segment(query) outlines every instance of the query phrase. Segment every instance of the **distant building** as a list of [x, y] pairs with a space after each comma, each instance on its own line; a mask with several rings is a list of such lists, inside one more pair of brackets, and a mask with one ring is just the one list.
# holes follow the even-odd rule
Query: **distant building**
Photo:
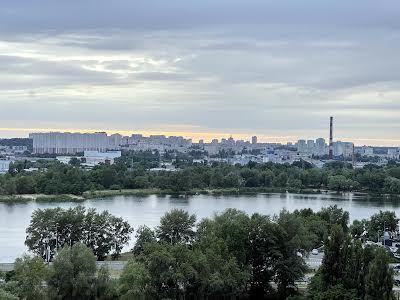
[[307, 143], [307, 152], [310, 153], [314, 153], [314, 149], [315, 145], [314, 140], [308, 140]]
[[387, 157], [391, 159], [399, 159], [400, 155], [400, 148], [389, 148], [387, 151]]
[[257, 139], [258, 141], [257, 136], [253, 136], [251, 140], [253, 145], [257, 144]]
[[109, 142], [109, 144], [108, 148], [111, 149], [120, 149], [121, 143], [123, 138], [122, 135], [118, 134], [113, 134], [108, 138]]
[[96, 133], [71, 133], [52, 132], [48, 133], [32, 133], [28, 136], [33, 140], [33, 153], [38, 154], [75, 154], [79, 152], [90, 151], [106, 151], [109, 147], [109, 139], [106, 133], [102, 132]]
[[9, 160], [0, 160], [0, 174], [4, 174], [8, 172], [11, 161]]
[[316, 141], [315, 145], [314, 154], [321, 156], [327, 154], [327, 146], [325, 140], [326, 139], [320, 138], [319, 137]]
[[308, 148], [305, 140], [298, 140], [297, 144], [296, 145], [297, 147], [297, 151], [301, 153], [305, 153], [308, 152]]
[[351, 157], [353, 153], [353, 150], [354, 144], [350, 142], [346, 142], [338, 141], [333, 143], [333, 154], [334, 156], [338, 156]]
[[[122, 157], [121, 156], [121, 151], [108, 151], [104, 152], [94, 151], [84, 151], [84, 156], [82, 157], [75, 157], [80, 161], [82, 166], [91, 167], [98, 166], [96, 165], [102, 164], [106, 164], [110, 165], [114, 164], [116, 158]], [[70, 156], [56, 156], [58, 157], [56, 159], [60, 162], [64, 164], [69, 164], [71, 160], [74, 157]]]
[[109, 151], [105, 152], [93, 151], [85, 151], [84, 154], [83, 161], [83, 165], [88, 166], [95, 166], [101, 164], [106, 164], [110, 165], [114, 164], [116, 158], [122, 157], [121, 156], [121, 151]]
[[361, 155], [364, 156], [374, 156], [374, 149], [372, 147], [364, 146], [361, 149]]

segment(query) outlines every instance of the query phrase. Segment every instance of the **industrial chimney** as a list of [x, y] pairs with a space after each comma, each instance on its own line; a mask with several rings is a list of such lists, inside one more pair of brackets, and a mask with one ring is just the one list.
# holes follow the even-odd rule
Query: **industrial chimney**
[[332, 160], [333, 158], [333, 117], [330, 117], [330, 130], [329, 147], [329, 159]]

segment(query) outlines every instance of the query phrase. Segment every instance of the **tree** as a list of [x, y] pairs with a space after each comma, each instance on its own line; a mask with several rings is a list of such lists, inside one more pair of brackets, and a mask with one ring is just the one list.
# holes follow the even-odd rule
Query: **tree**
[[119, 280], [119, 287], [121, 295], [121, 300], [142, 299], [150, 297], [150, 288], [151, 276], [149, 272], [143, 264], [139, 262], [134, 260], [130, 260], [125, 266]]
[[364, 219], [360, 221], [358, 220], [354, 220], [352, 225], [350, 227], [350, 231], [351, 235], [355, 238], [361, 238], [364, 233], [366, 229], [367, 221]]
[[[25, 243], [31, 251], [40, 256], [52, 260], [57, 250], [65, 245], [71, 246], [78, 242], [83, 243], [92, 249], [98, 260], [104, 260], [107, 255], [112, 251], [112, 255], [114, 259], [118, 258], [124, 245], [128, 243], [131, 234], [133, 230], [129, 224], [121, 218], [116, 217], [105, 211], [99, 214], [93, 209], [86, 210], [83, 206], [79, 206], [65, 210], [60, 208], [40, 210], [39, 209], [33, 212], [30, 224], [26, 231], [27, 235]], [[46, 256], [49, 251], [49, 257]]]
[[181, 244], [172, 244], [162, 243], [160, 244], [151, 244], [145, 249], [146, 253], [142, 258], [146, 267], [151, 275], [151, 290], [155, 292], [154, 297], [160, 299], [166, 298], [171, 299], [177, 299], [186, 294], [191, 287], [196, 277], [198, 276], [196, 271], [192, 264], [194, 260], [193, 252], [185, 245]]
[[278, 251], [273, 254], [274, 266], [273, 266], [276, 276], [276, 281], [278, 285], [278, 290], [281, 297], [285, 298], [294, 292], [293, 289], [297, 280], [303, 277], [307, 269], [303, 258], [297, 255], [298, 251], [302, 249], [307, 249], [310, 247], [310, 243], [307, 230], [304, 226], [301, 218], [284, 210], [283, 210], [276, 221], [279, 226], [278, 226], [276, 234]]
[[357, 300], [361, 299], [357, 296], [356, 290], [350, 290], [345, 288], [342, 284], [339, 284], [332, 287], [326, 288], [328, 289], [323, 289], [316, 291], [311, 291], [310, 295], [310, 299], [315, 300]]
[[[218, 251], [224, 255], [233, 255], [241, 267], [246, 264], [246, 244], [248, 241], [249, 223], [250, 219], [248, 215], [241, 211], [234, 209], [227, 209], [224, 213], [217, 215], [212, 219], [204, 219], [198, 226], [197, 231], [199, 242], [203, 250], [210, 246], [210, 244], [215, 243], [220, 246]], [[223, 245], [219, 245], [220, 242]]]
[[17, 296], [11, 293], [0, 288], [0, 300], [18, 300], [21, 299]]
[[195, 235], [194, 228], [196, 220], [196, 215], [191, 215], [187, 212], [179, 209], [174, 209], [167, 213], [161, 218], [159, 227], [157, 229], [157, 236], [159, 239], [161, 241], [172, 244], [181, 243], [189, 243], [193, 240]]
[[321, 277], [325, 287], [331, 287], [337, 284], [342, 283], [343, 274], [344, 274], [348, 243], [348, 240], [340, 225], [336, 224], [332, 226], [331, 235], [327, 241], [325, 245], [325, 254], [322, 262], [321, 271]]
[[321, 218], [327, 222], [329, 233], [331, 228], [331, 226], [336, 224], [341, 226], [344, 232], [347, 232], [348, 230], [349, 217], [349, 213], [345, 211], [341, 208], [338, 208], [337, 205], [333, 205], [335, 206], [330, 206], [326, 208], [322, 208], [321, 211], [317, 213]]
[[98, 273], [96, 283], [96, 287], [97, 291], [96, 300], [119, 300], [118, 283], [116, 280], [112, 280], [110, 277], [110, 273], [107, 267], [103, 266], [98, 270]]
[[366, 278], [365, 289], [365, 300], [371, 300], [376, 299], [389, 300], [393, 299], [392, 288], [393, 290], [393, 270], [389, 266], [389, 258], [387, 254], [384, 249], [376, 249], [375, 253], [375, 257], [370, 264]]
[[135, 245], [132, 250], [132, 252], [136, 255], [140, 255], [144, 250], [145, 245], [148, 243], [154, 243], [158, 240], [156, 240], [155, 232], [148, 227], [144, 225], [139, 227], [136, 233], [136, 240]]
[[247, 251], [246, 256], [251, 269], [249, 296], [255, 299], [263, 299], [271, 290], [271, 282], [274, 274], [273, 267], [273, 259], [275, 254], [278, 250], [276, 245], [278, 244], [276, 235], [277, 225], [271, 222], [269, 217], [258, 215], [260, 214], [255, 214], [250, 218], [250, 223], [247, 243], [246, 248]]
[[54, 256], [58, 243], [59, 239], [57, 235], [58, 231], [56, 221], [63, 210], [60, 208], [56, 208], [54, 209], [47, 209], [43, 210], [39, 209], [34, 211], [32, 215], [30, 224], [26, 231], [27, 235], [25, 242], [26, 246], [28, 246], [29, 250], [45, 259], [48, 247], [50, 251], [50, 259]]
[[32, 176], [18, 176], [15, 181], [16, 189], [17, 194], [35, 194], [36, 192], [36, 183]]
[[81, 162], [77, 157], [72, 157], [69, 162], [70, 165], [75, 166], [75, 167], [80, 166]]
[[37, 256], [32, 257], [25, 255], [21, 258], [17, 258], [15, 262], [15, 274], [12, 280], [16, 280], [18, 283], [18, 295], [23, 299], [32, 300], [41, 299], [45, 298], [45, 290], [43, 289], [42, 284], [46, 277], [47, 273], [46, 267], [42, 258]]
[[71, 247], [65, 246], [58, 254], [50, 270], [50, 276], [48, 282], [49, 289], [51, 298], [66, 300], [78, 300], [95, 299], [96, 293], [96, 281], [95, 277], [96, 269], [96, 259], [91, 250], [83, 244], [77, 243]]
[[357, 184], [350, 179], [346, 178], [346, 176], [342, 175], [337, 175], [335, 176], [329, 176], [328, 181], [328, 186], [330, 190], [337, 191], [351, 191], [354, 187]]
[[113, 259], [117, 259], [120, 255], [124, 245], [128, 243], [130, 239], [130, 235], [133, 233], [133, 229], [126, 220], [125, 222], [121, 217], [110, 216], [108, 221], [109, 221], [107, 225], [110, 229], [110, 236], [112, 237], [111, 242], [111, 249], [113, 250], [112, 257]]
[[372, 215], [368, 224], [368, 230], [372, 232], [377, 233], [380, 231], [382, 232], [388, 230], [386, 231], [394, 232], [398, 230], [398, 224], [399, 220], [396, 216], [396, 213], [393, 211], [379, 211], [379, 213]]

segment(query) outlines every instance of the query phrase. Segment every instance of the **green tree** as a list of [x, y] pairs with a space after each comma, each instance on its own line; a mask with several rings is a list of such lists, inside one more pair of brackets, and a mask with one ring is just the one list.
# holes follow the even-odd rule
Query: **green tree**
[[356, 292], [356, 290], [350, 290], [345, 288], [342, 284], [339, 284], [332, 287], [315, 292], [311, 292], [310, 297], [308, 297], [312, 300], [360, 300]]
[[331, 287], [336, 285], [342, 283], [342, 280], [345, 268], [346, 259], [348, 244], [349, 243], [348, 238], [343, 231], [342, 227], [339, 225], [333, 225], [331, 232], [331, 236], [328, 239], [325, 245], [325, 254], [322, 263], [321, 270], [321, 274], [323, 282], [326, 287]]
[[232, 255], [236, 258], [238, 263], [242, 266], [246, 264], [246, 244], [248, 241], [249, 223], [250, 219], [248, 215], [241, 211], [234, 209], [229, 209], [221, 214], [217, 215], [212, 219], [206, 219], [201, 222], [200, 223], [197, 228], [197, 233], [202, 249], [206, 249], [212, 243], [216, 243], [220, 246], [219, 250], [222, 255]]
[[274, 266], [273, 266], [276, 276], [276, 281], [278, 285], [278, 290], [281, 298], [285, 298], [294, 292], [295, 283], [298, 279], [302, 278], [307, 270], [304, 260], [297, 254], [300, 249], [309, 249], [310, 247], [309, 234], [306, 229], [301, 218], [284, 210], [280, 214], [277, 220], [278, 227], [277, 230], [277, 246], [279, 251], [275, 252], [273, 257], [274, 261]]
[[350, 232], [353, 238], [360, 238], [364, 233], [366, 229], [367, 221], [364, 219], [360, 221], [355, 219], [350, 227]]
[[107, 255], [112, 252], [112, 258], [118, 258], [124, 245], [128, 243], [131, 234], [133, 230], [129, 224], [121, 218], [116, 217], [105, 211], [99, 214], [93, 209], [86, 210], [83, 206], [79, 206], [65, 210], [60, 208], [39, 210], [33, 212], [30, 224], [26, 231], [27, 235], [25, 243], [32, 252], [46, 259], [46, 249], [50, 249], [50, 260], [54, 257], [56, 250], [66, 245], [72, 246], [76, 243], [83, 243], [92, 249], [98, 260], [104, 260]]
[[0, 287], [0, 300], [19, 300], [21, 299], [17, 296], [9, 292], [4, 290]]
[[273, 270], [275, 253], [279, 251], [277, 245], [278, 243], [276, 233], [277, 225], [270, 220], [268, 216], [262, 216], [258, 214], [254, 214], [250, 220], [248, 239], [246, 246], [246, 256], [251, 269], [251, 273], [249, 294], [251, 298], [258, 299], [262, 299], [272, 290], [271, 283], [273, 275], [275, 275]]
[[140, 255], [144, 250], [145, 245], [148, 243], [153, 243], [157, 242], [155, 234], [155, 232], [148, 227], [144, 225], [139, 227], [136, 233], [136, 241], [132, 251], [135, 255]]
[[349, 217], [349, 213], [345, 211], [341, 208], [338, 208], [337, 205], [333, 205], [335, 206], [330, 206], [326, 208], [322, 208], [320, 212], [316, 213], [328, 224], [328, 230], [330, 233], [332, 225], [340, 225], [344, 231], [345, 232], [349, 231], [348, 230]]
[[162, 217], [160, 221], [160, 224], [156, 231], [158, 239], [164, 242], [173, 244], [180, 243], [190, 243], [194, 239], [195, 235], [194, 228], [196, 220], [196, 215], [189, 215], [189, 213], [183, 210], [177, 209], [173, 209]]
[[110, 236], [112, 237], [110, 242], [111, 246], [112, 254], [111, 254], [113, 259], [117, 259], [120, 255], [124, 245], [128, 243], [130, 239], [130, 235], [133, 233], [133, 229], [126, 220], [125, 222], [121, 217], [110, 216], [107, 225], [110, 230]]
[[50, 298], [70, 300], [78, 300], [95, 299], [97, 291], [96, 290], [96, 280], [95, 276], [96, 270], [96, 259], [91, 250], [83, 244], [77, 243], [71, 247], [67, 246], [60, 250], [51, 267], [48, 283], [50, 294]]
[[352, 180], [343, 175], [336, 175], [334, 176], [329, 176], [328, 179], [328, 186], [330, 190], [337, 191], [351, 191], [355, 187], [356, 183]]
[[116, 280], [112, 280], [110, 276], [110, 273], [107, 267], [103, 266], [97, 271], [96, 289], [97, 291], [96, 300], [116, 300], [120, 299], [119, 294], [118, 287], [118, 283]]
[[43, 289], [43, 283], [46, 277], [47, 271], [46, 267], [42, 258], [37, 256], [32, 257], [25, 255], [21, 258], [17, 258], [15, 262], [15, 274], [13, 280], [18, 281], [18, 295], [23, 299], [32, 300], [41, 299], [45, 298], [45, 289]]
[[[119, 281], [119, 287], [121, 295], [121, 300], [145, 299], [150, 296], [150, 290], [151, 276], [149, 272], [143, 264], [139, 262], [134, 260], [130, 260], [124, 268]], [[155, 275], [158, 276], [159, 274]]]
[[76, 166], [80, 166], [81, 162], [77, 157], [72, 157], [69, 162], [69, 164], [76, 167]]
[[146, 253], [143, 257], [143, 260], [146, 267], [151, 275], [151, 283], [152, 289], [155, 293], [155, 298], [161, 299], [165, 298], [172, 299], [177, 299], [187, 294], [188, 290], [190, 290], [193, 284], [195, 279], [198, 275], [192, 263], [194, 259], [193, 252], [189, 250], [187, 246], [182, 244], [170, 244], [162, 243], [160, 244], [149, 244], [146, 248]]
[[389, 300], [393, 299], [393, 295], [392, 291], [393, 287], [393, 270], [389, 266], [389, 258], [385, 250], [378, 248], [380, 249], [376, 249], [375, 257], [370, 264], [368, 269], [368, 273], [365, 280], [365, 300], [371, 300], [376, 299]]
[[16, 192], [19, 194], [35, 194], [36, 192], [36, 183], [33, 177], [31, 176], [17, 176], [15, 182], [16, 188]]
[[396, 216], [395, 212], [393, 211], [379, 211], [379, 213], [372, 215], [368, 224], [368, 230], [375, 233], [385, 230], [392, 232], [394, 232], [398, 230], [398, 224], [399, 220]]

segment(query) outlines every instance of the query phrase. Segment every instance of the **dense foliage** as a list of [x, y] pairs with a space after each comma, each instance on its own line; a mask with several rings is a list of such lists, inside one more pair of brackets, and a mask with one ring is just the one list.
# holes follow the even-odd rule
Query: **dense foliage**
[[[69, 220], [61, 225], [69, 230], [57, 231], [63, 246], [53, 258], [53, 264], [49, 267], [45, 266], [41, 251], [33, 250], [38, 256], [34, 257], [24, 256], [16, 261], [15, 270], [6, 277], [6, 283], [0, 283], [0, 299], [102, 299], [106, 300], [121, 299], [285, 299], [306, 299], [315, 300], [342, 299], [346, 300], [367, 299], [392, 299], [393, 273], [388, 264], [389, 258], [383, 248], [368, 246], [364, 248], [357, 236], [351, 236], [352, 227], [348, 228], [349, 214], [333, 205], [318, 212], [306, 209], [290, 213], [284, 210], [278, 216], [270, 217], [256, 213], [250, 216], [243, 212], [233, 209], [196, 222], [196, 216], [181, 210], [173, 210], [162, 216], [159, 226], [153, 229], [145, 226], [139, 227], [136, 235], [137, 239], [132, 251], [132, 257], [125, 266], [119, 279], [112, 279], [107, 269], [101, 268], [97, 272], [95, 264], [98, 248], [86, 242], [84, 237], [90, 236], [94, 241], [107, 235], [100, 226], [91, 226], [93, 218], [99, 218], [107, 213], [98, 214], [93, 211], [86, 212], [82, 207], [67, 210], [55, 209], [35, 211], [28, 232], [44, 233], [44, 238], [52, 230], [39, 224], [43, 222], [54, 225], [54, 215], [58, 216], [56, 221]], [[310, 282], [307, 296], [298, 292], [297, 285], [308, 271], [304, 259], [309, 251], [324, 243], [325, 253], [322, 266]], [[373, 224], [377, 218], [385, 223], [396, 217], [387, 212], [380, 212], [367, 221]], [[96, 224], [110, 227], [106, 217]]]
[[332, 231], [331, 237], [327, 242], [325, 246], [325, 254], [322, 266], [317, 274], [313, 277], [309, 291], [310, 293], [309, 298], [313, 300], [320, 300], [341, 299], [345, 300], [366, 299], [383, 299], [388, 300], [393, 299], [392, 291], [393, 285], [393, 271], [389, 266], [389, 256], [383, 248], [367, 246], [363, 247], [360, 241], [351, 241], [350, 236], [346, 235], [340, 226], [335, 225]]
[[[0, 195], [31, 194], [41, 193], [53, 195], [60, 194], [72, 194], [79, 195], [86, 191], [109, 189], [115, 190], [124, 189], [142, 189], [155, 188], [170, 192], [178, 192], [196, 190], [223, 189], [287, 189], [295, 191], [302, 189], [327, 189], [335, 191], [361, 191], [396, 194], [400, 194], [400, 165], [393, 163], [385, 167], [380, 167], [369, 165], [361, 169], [352, 169], [350, 165], [339, 162], [328, 163], [323, 169], [314, 168], [304, 163], [294, 163], [293, 165], [263, 164], [250, 163], [246, 166], [219, 164], [208, 165], [196, 163], [177, 157], [175, 163], [180, 168], [173, 172], [169, 171], [152, 171], [148, 169], [160, 165], [160, 157], [150, 152], [140, 152], [124, 156], [115, 164], [111, 166], [102, 165], [89, 170], [82, 169], [79, 164], [65, 165], [52, 161], [41, 161], [34, 163], [23, 161], [19, 161], [11, 165], [10, 170], [6, 175], [0, 176]], [[41, 168], [36, 172], [27, 172], [23, 169], [34, 166]]]
[[66, 245], [72, 246], [77, 243], [82, 243], [89, 247], [94, 253], [98, 260], [102, 260], [111, 253], [113, 258], [119, 257], [123, 246], [127, 244], [133, 231], [130, 225], [121, 218], [112, 215], [106, 211], [98, 214], [95, 209], [86, 209], [81, 206], [65, 210], [60, 208], [39, 210], [34, 211], [30, 224], [26, 231], [27, 235], [25, 243], [31, 251], [47, 260], [52, 260], [58, 249], [62, 249]]

